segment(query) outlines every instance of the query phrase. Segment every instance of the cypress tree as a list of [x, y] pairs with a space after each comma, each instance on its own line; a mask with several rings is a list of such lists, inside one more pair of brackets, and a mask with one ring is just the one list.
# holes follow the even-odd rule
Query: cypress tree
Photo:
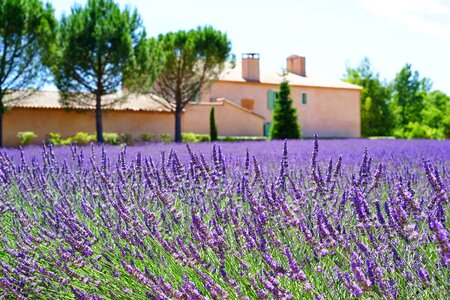
[[270, 129], [270, 139], [299, 139], [301, 136], [301, 129], [298, 121], [296, 109], [292, 106], [293, 102], [292, 98], [290, 98], [290, 87], [287, 81], [285, 80], [280, 84], [279, 91], [276, 96], [274, 112], [272, 116], [272, 125]]
[[215, 112], [214, 107], [212, 107], [210, 113], [210, 137], [211, 141], [216, 141], [218, 133], [217, 134], [217, 129], [215, 121]]

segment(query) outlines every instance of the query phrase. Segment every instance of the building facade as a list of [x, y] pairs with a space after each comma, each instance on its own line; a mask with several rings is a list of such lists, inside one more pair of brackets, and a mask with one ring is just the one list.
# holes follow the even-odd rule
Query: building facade
[[[95, 113], [93, 109], [79, 107], [69, 110], [63, 108], [59, 102], [59, 92], [38, 91], [25, 100], [18, 103], [4, 115], [3, 124], [3, 146], [18, 146], [19, 142], [17, 133], [23, 131], [32, 131], [37, 134], [37, 138], [33, 140], [33, 144], [40, 144], [50, 132], [59, 133], [63, 138], [75, 135], [78, 132], [95, 133]], [[120, 103], [103, 110], [103, 128], [104, 132], [126, 133], [131, 135], [138, 140], [142, 134], [149, 133], [154, 134], [157, 142], [162, 134], [170, 134], [173, 138], [175, 120], [173, 110], [162, 101], [151, 96], [137, 95], [130, 95], [126, 102]], [[211, 108], [215, 108], [215, 117], [219, 136], [263, 136], [264, 118], [255, 113], [226, 100], [205, 103], [189, 103], [185, 108], [182, 114], [182, 132], [189, 132], [209, 134], [209, 119]]]
[[361, 87], [341, 81], [324, 79], [319, 77], [307, 74], [306, 69], [305, 58], [294, 54], [286, 59], [286, 73], [260, 69], [260, 62], [258, 54], [251, 53], [242, 55], [242, 61], [236, 64], [235, 68], [228, 68], [201, 96], [201, 102], [209, 102], [224, 98], [253, 112], [265, 118], [264, 134], [268, 135], [277, 90], [282, 80], [287, 80], [291, 87], [291, 95], [294, 106], [297, 110], [299, 121], [302, 128], [302, 136], [311, 138], [316, 132], [321, 137], [354, 138], [360, 137], [360, 95]]
[[[189, 103], [182, 113], [182, 131], [209, 134], [209, 117], [211, 108], [215, 107], [215, 117], [219, 136], [259, 136], [268, 135], [278, 87], [283, 80], [287, 80], [291, 87], [291, 96], [298, 115], [303, 137], [312, 137], [316, 132], [320, 137], [341, 138], [360, 138], [360, 87], [345, 82], [320, 78], [306, 73], [305, 57], [293, 55], [286, 59], [286, 73], [260, 69], [259, 54], [250, 53], [242, 55], [242, 60], [233, 67], [228, 67], [200, 96], [200, 101]], [[4, 134], [3, 142], [5, 146], [18, 146], [17, 133], [21, 131], [34, 131], [38, 136], [33, 143], [41, 143], [50, 132], [60, 133], [62, 137], [72, 136], [79, 132], [95, 133], [95, 114], [93, 108], [77, 107], [68, 111], [60, 104], [58, 92], [48, 92], [40, 91], [18, 103], [5, 114], [3, 122]], [[137, 139], [144, 133], [153, 133], [157, 138], [166, 133], [173, 135], [174, 129], [174, 116], [172, 108], [164, 100], [153, 95], [129, 95], [128, 99], [105, 108], [103, 114], [103, 124], [104, 132], [113, 132], [130, 134]]]

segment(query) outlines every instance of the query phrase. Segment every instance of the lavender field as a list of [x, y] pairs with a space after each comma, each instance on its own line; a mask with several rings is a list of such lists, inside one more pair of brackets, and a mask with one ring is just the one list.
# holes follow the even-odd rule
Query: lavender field
[[293, 141], [253, 142], [185, 145], [157, 144], [129, 147], [98, 146], [53, 148], [32, 146], [24, 149], [0, 150], [0, 299], [353, 299], [447, 299], [450, 294], [450, 141], [345, 140]]

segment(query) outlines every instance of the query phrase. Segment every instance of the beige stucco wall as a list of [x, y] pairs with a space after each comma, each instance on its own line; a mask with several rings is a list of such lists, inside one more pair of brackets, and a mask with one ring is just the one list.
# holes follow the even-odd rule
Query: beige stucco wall
[[[299, 121], [302, 127], [302, 133], [304, 137], [311, 137], [317, 132], [321, 137], [360, 137], [360, 91], [356, 89], [346, 89], [315, 87], [307, 87], [291, 86], [291, 95], [299, 116]], [[201, 100], [206, 102], [211, 99], [222, 98], [228, 99], [239, 105], [242, 99], [255, 99], [254, 112], [264, 117], [267, 122], [271, 122], [272, 111], [267, 108], [267, 94], [269, 89], [278, 90], [278, 85], [255, 83], [248, 82], [244, 83], [238, 82], [233, 82], [219, 81], [212, 84], [210, 88], [202, 94]], [[306, 105], [301, 103], [301, 93], [308, 93], [308, 101]]]
[[264, 118], [226, 101], [220, 101], [218, 102], [207, 102], [195, 104], [188, 104], [185, 108], [186, 111], [183, 116], [183, 131], [207, 134], [209, 133], [209, 121], [210, 111], [213, 106], [215, 109], [215, 118], [219, 136], [262, 136], [263, 134]]
[[[69, 137], [80, 131], [95, 134], [95, 118], [94, 111], [85, 111], [79, 112], [60, 109], [15, 108], [4, 115], [4, 121], [3, 142], [5, 146], [18, 146], [17, 133], [21, 131], [34, 131], [38, 137], [32, 141], [39, 145], [49, 132], [60, 133], [62, 137]], [[211, 107], [215, 107], [215, 117], [219, 135], [232, 136], [259, 136], [263, 135], [264, 118], [226, 101], [212, 103], [190, 104], [186, 106], [182, 116], [182, 131], [198, 133], [209, 134], [209, 117]], [[132, 134], [134, 138], [139, 138], [142, 133], [154, 133], [157, 140], [164, 133], [168, 133], [174, 136], [174, 114], [165, 112], [129, 111], [121, 111], [103, 110], [103, 126], [104, 132], [114, 132]]]
[[[270, 122], [272, 113], [267, 106], [267, 94], [269, 89], [278, 90], [278, 85], [256, 83], [222, 82], [214, 82], [209, 89], [202, 94], [201, 103], [197, 104], [189, 104], [185, 109], [182, 119], [182, 128], [183, 132], [209, 133], [209, 115], [211, 107], [215, 107], [215, 116], [219, 135], [228, 136], [263, 136], [263, 127], [265, 122]], [[310, 137], [317, 133], [322, 137], [360, 137], [360, 91], [356, 89], [342, 89], [332, 88], [291, 86], [291, 95], [298, 112], [302, 131], [304, 137]], [[5, 146], [14, 146], [18, 145], [17, 132], [22, 131], [34, 131], [38, 136], [34, 143], [40, 143], [50, 131], [59, 133], [64, 137], [70, 136], [80, 131], [95, 133], [95, 117], [93, 111], [76, 112], [59, 109], [41, 109], [15, 108], [4, 115], [3, 126], [3, 142]], [[119, 111], [105, 110], [103, 114], [103, 124], [105, 132], [118, 132], [132, 134], [136, 139], [143, 133], [153, 133], [158, 137], [163, 133], [170, 133], [173, 137], [174, 127], [174, 113], [160, 112], [128, 111]], [[241, 99], [254, 99], [254, 114], [241, 107]], [[306, 105], [301, 103], [301, 93], [308, 93], [308, 101]], [[209, 99], [225, 98], [237, 105], [226, 101], [209, 102]]]
[[[55, 132], [60, 133], [62, 137], [67, 137], [81, 131], [91, 133], [95, 133], [95, 116], [93, 111], [78, 112], [72, 111], [66, 111], [62, 109], [39, 109], [15, 108], [4, 115], [4, 121], [3, 142], [5, 146], [16, 146], [18, 143], [17, 132], [22, 131], [34, 131], [38, 136], [33, 142], [39, 144], [49, 132]], [[136, 139], [143, 133], [154, 133], [157, 139], [163, 133], [170, 133], [173, 137], [174, 127], [174, 117], [173, 113], [157, 112], [131, 111], [103, 111], [103, 126], [104, 132], [115, 132], [132, 134]]]

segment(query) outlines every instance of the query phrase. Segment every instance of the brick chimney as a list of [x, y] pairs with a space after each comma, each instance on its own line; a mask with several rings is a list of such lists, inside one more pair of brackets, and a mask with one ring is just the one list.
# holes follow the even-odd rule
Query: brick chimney
[[260, 76], [259, 57], [259, 53], [246, 53], [242, 54], [242, 77], [247, 81], [260, 81]]
[[305, 59], [305, 57], [300, 56], [296, 55], [292, 55], [287, 58], [287, 71], [294, 74], [302, 76], [306, 76]]

